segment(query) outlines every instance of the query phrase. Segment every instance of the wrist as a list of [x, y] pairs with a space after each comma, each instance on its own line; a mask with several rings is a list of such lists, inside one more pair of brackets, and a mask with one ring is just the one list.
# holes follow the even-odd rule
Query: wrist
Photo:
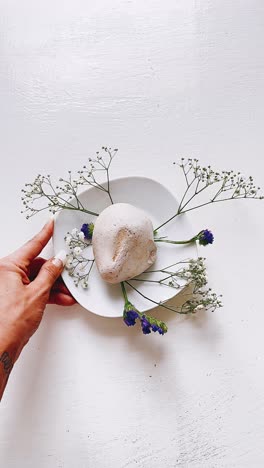
[[[0, 332], [0, 359], [2, 355], [4, 360], [7, 361], [5, 358], [7, 356], [3, 353], [7, 353], [12, 362], [12, 366], [15, 363], [19, 356], [25, 344], [24, 340], [17, 334], [16, 330], [13, 330], [2, 328]], [[3, 359], [2, 362], [3, 364]], [[7, 368], [7, 363], [6, 366]]]
[[3, 329], [1, 329], [0, 338], [0, 401], [1, 401], [3, 393], [7, 383], [11, 371], [23, 348], [22, 341], [9, 334], [5, 333]]

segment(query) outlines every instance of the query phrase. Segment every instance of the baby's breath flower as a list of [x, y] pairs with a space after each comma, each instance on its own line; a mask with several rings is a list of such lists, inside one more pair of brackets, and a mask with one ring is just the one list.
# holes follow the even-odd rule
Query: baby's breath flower
[[185, 302], [182, 307], [182, 311], [185, 313], [196, 313], [202, 310], [215, 312], [216, 308], [222, 307], [221, 295], [217, 296], [210, 288], [206, 290], [199, 290], [194, 294], [192, 298]]
[[87, 289], [89, 276], [94, 264], [94, 259], [90, 259], [85, 256], [85, 252], [88, 250], [91, 245], [91, 242], [87, 242], [84, 237], [84, 233], [75, 228], [70, 233], [68, 232], [65, 237], [65, 242], [69, 249], [69, 253], [67, 257], [66, 265], [66, 269], [69, 275], [73, 278], [75, 286], [78, 288], [79, 284], [85, 289]]
[[69, 246], [71, 242], [72, 238], [71, 236], [66, 236], [65, 241], [66, 245], [68, 245]]
[[68, 255], [67, 258], [65, 268], [67, 269], [71, 269], [73, 264], [74, 257], [72, 255]]
[[193, 314], [195, 312], [198, 312], [204, 310], [204, 305], [202, 304], [197, 305], [193, 310]]
[[85, 289], [89, 288], [88, 287], [88, 281], [86, 279], [82, 279], [81, 282], [81, 286]]
[[[252, 176], [244, 177], [238, 172], [224, 170], [219, 172], [212, 169], [210, 165], [206, 167], [202, 166], [197, 159], [182, 159], [179, 166], [182, 171], [184, 178], [187, 187], [179, 204], [177, 212], [155, 229], [155, 232], [179, 215], [198, 208], [211, 204], [230, 200], [245, 199], [263, 199], [264, 197], [259, 193], [260, 189], [255, 184]], [[209, 194], [207, 200], [204, 200], [205, 193]]]
[[[198, 257], [198, 259], [193, 259], [182, 261], [159, 270], [149, 270], [141, 274], [139, 278], [133, 278], [125, 282], [140, 295], [154, 304], [180, 314], [187, 314], [196, 313], [202, 310], [209, 310], [213, 311], [217, 308], [222, 306], [221, 297], [212, 292], [211, 288], [207, 289], [205, 288], [208, 280], [206, 272], [206, 269], [203, 257]], [[171, 306], [164, 303], [159, 303], [144, 294], [132, 284], [134, 281], [138, 281], [155, 283], [182, 290], [188, 285], [191, 287], [192, 293], [180, 308]], [[160, 273], [161, 278], [156, 280], [144, 278], [144, 274], [148, 274], [151, 273]]]
[[83, 241], [85, 237], [83, 232], [81, 230], [78, 234], [78, 238]]
[[[54, 214], [63, 209], [79, 211], [98, 217], [98, 213], [92, 211], [83, 205], [78, 195], [79, 191], [83, 186], [88, 185], [106, 193], [113, 204], [113, 202], [110, 190], [110, 185], [109, 172], [112, 161], [118, 150], [107, 147], [102, 147], [103, 157], [97, 152], [95, 158], [89, 158], [89, 165], [84, 167], [73, 177], [72, 173], [70, 170], [65, 178], [60, 178], [57, 183], [52, 182], [51, 175], [43, 176], [39, 174], [32, 183], [27, 183], [22, 190], [22, 200], [23, 208], [22, 213], [26, 213], [27, 219], [44, 210], [48, 210]], [[105, 184], [98, 180], [97, 176], [103, 173], [105, 176]]]
[[82, 249], [78, 246], [76, 247], [75, 247], [73, 251], [76, 256], [78, 256], [82, 253]]
[[81, 260], [80, 259], [79, 264], [78, 266], [80, 271], [85, 271], [85, 270], [87, 266], [87, 260], [85, 259], [86, 260]]

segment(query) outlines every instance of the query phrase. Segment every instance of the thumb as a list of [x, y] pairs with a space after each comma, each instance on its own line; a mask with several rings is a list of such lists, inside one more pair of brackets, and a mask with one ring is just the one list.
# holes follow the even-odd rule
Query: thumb
[[45, 262], [42, 266], [37, 276], [31, 285], [41, 292], [45, 292], [50, 291], [55, 282], [62, 272], [66, 262], [66, 253], [63, 249], [51, 259]]

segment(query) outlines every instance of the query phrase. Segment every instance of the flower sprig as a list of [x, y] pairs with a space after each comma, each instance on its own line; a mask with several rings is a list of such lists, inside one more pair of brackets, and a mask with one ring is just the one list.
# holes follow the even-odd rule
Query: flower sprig
[[[204, 206], [214, 203], [232, 200], [245, 199], [264, 199], [263, 195], [260, 195], [260, 187], [256, 186], [252, 176], [244, 177], [240, 172], [228, 171], [224, 170], [220, 172], [213, 170], [210, 165], [206, 167], [201, 165], [198, 159], [188, 159], [182, 158], [179, 166], [182, 172], [186, 184], [186, 188], [184, 192], [176, 212], [167, 220], [154, 230], [157, 231], [179, 215]], [[201, 198], [201, 194], [207, 189], [210, 198], [205, 201]], [[197, 205], [193, 202], [197, 200]]]
[[[165, 285], [177, 289], [184, 287], [191, 282], [199, 288], [205, 286], [207, 283], [207, 278], [205, 262], [205, 257], [198, 257], [198, 259], [188, 259], [180, 261], [165, 267], [161, 269], [152, 270], [148, 269], [139, 276], [131, 279], [128, 281], [149, 282], [157, 283], [161, 285]], [[158, 275], [158, 279], [151, 279], [144, 277], [149, 274], [153, 274]]]
[[[201, 310], [214, 312], [217, 308], [222, 307], [221, 296], [213, 292], [211, 288], [206, 288], [208, 281], [206, 271], [205, 260], [202, 256], [197, 259], [191, 259], [176, 263], [159, 270], [149, 270], [140, 275], [140, 277], [131, 279], [125, 283], [129, 286], [141, 296], [152, 303], [156, 305], [180, 314], [192, 314]], [[192, 286], [191, 294], [186, 294], [187, 300], [179, 307], [171, 306], [165, 303], [156, 301], [142, 293], [134, 284], [135, 281], [150, 282], [155, 283], [173, 288], [182, 290], [188, 285]], [[150, 279], [144, 278], [144, 275], [150, 273], [160, 273], [161, 277], [158, 279]]]
[[211, 288], [204, 290], [199, 290], [195, 293], [193, 290], [192, 297], [185, 302], [181, 307], [182, 313], [190, 314], [194, 314], [201, 311], [209, 311], [214, 312], [218, 308], [224, 307], [221, 300], [222, 295], [218, 295], [213, 292]]
[[[114, 158], [118, 151], [118, 149], [114, 149], [106, 147], [102, 147], [103, 157], [98, 151], [95, 158], [89, 158], [89, 165], [84, 165], [82, 170], [78, 171], [79, 177], [76, 182], [80, 185], [88, 185], [104, 192], [107, 194], [112, 204], [114, 204], [110, 189], [110, 177], [109, 175], [110, 167]], [[98, 173], [102, 172], [106, 174], [106, 186], [98, 181]]]
[[[179, 245], [193, 243], [197, 241], [200, 245], [205, 246], [212, 244], [214, 240], [214, 236], [212, 232], [207, 229], [201, 231], [195, 236], [194, 236], [188, 240], [184, 240], [180, 241], [170, 240], [165, 237], [155, 238], [154, 236], [154, 241], [157, 242], [161, 242], [173, 244], [177, 244]], [[158, 233], [155, 230], [154, 234]]]
[[94, 227], [94, 223], [90, 223], [92, 222], [88, 223], [84, 223], [82, 226], [80, 231], [83, 233], [85, 239], [91, 241], [93, 233]]
[[91, 244], [85, 239], [85, 235], [81, 229], [80, 231], [76, 228], [75, 228], [70, 232], [72, 233], [68, 232], [67, 233], [64, 239], [66, 244], [71, 250], [75, 249], [76, 253], [82, 253], [80, 252], [89, 246]]
[[167, 326], [164, 322], [144, 313], [142, 313], [136, 309], [134, 305], [129, 301], [124, 283], [122, 281], [121, 287], [124, 298], [124, 306], [123, 317], [124, 323], [128, 326], [135, 326], [137, 319], [140, 321], [141, 327], [143, 334], [149, 334], [152, 332], [157, 332], [161, 335], [164, 335], [168, 330]]
[[[89, 158], [89, 164], [84, 166], [82, 170], [77, 172], [77, 176], [73, 176], [72, 171], [69, 170], [66, 178], [60, 178], [57, 184], [53, 182], [50, 175], [44, 176], [39, 174], [32, 183], [27, 183], [22, 191], [22, 203], [24, 208], [21, 212], [26, 214], [27, 219], [42, 211], [47, 210], [54, 214], [63, 209], [80, 211], [97, 217], [99, 214], [83, 205], [79, 197], [80, 189], [84, 186], [89, 186], [94, 187], [106, 193], [113, 204], [113, 200], [110, 191], [110, 183], [109, 172], [112, 161], [118, 150], [106, 147], [102, 147], [102, 154], [96, 152], [95, 158]], [[106, 185], [99, 181], [98, 174], [102, 172], [106, 175]]]
[[86, 240], [83, 231], [74, 228], [72, 231], [67, 233], [65, 237], [65, 244], [69, 247], [69, 251], [65, 267], [68, 272], [69, 276], [73, 277], [75, 286], [78, 288], [79, 284], [85, 289], [87, 289], [88, 285], [89, 276], [91, 272], [95, 262], [94, 258], [88, 258], [84, 256], [84, 252], [91, 244], [91, 240]]

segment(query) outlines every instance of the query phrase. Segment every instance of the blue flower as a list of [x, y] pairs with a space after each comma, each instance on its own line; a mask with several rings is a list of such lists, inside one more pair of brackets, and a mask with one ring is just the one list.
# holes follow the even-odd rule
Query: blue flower
[[151, 332], [151, 325], [150, 323], [144, 315], [141, 318], [141, 325], [143, 334], [150, 334]]
[[165, 331], [164, 329], [156, 324], [153, 324], [151, 327], [153, 332], [157, 332], [161, 335], [164, 335]]
[[207, 246], [205, 245], [212, 244], [214, 240], [214, 236], [213, 236], [212, 232], [207, 229], [205, 229], [198, 234], [197, 239], [200, 245]]
[[134, 326], [136, 322], [136, 320], [139, 316], [138, 312], [135, 310], [128, 310], [124, 312], [124, 314], [123, 319], [126, 325], [129, 326]]
[[165, 323], [153, 317], [147, 315], [138, 311], [134, 305], [128, 301], [127, 297], [126, 299], [123, 314], [123, 320], [126, 325], [130, 327], [135, 325], [138, 318], [140, 321], [142, 331], [144, 335], [150, 334], [153, 330], [153, 332], [157, 332], [161, 335], [164, 335], [167, 331], [167, 327]]
[[93, 232], [94, 228], [94, 224], [92, 223], [84, 223], [81, 228], [81, 232], [83, 232], [85, 239], [90, 240], [92, 239]]

